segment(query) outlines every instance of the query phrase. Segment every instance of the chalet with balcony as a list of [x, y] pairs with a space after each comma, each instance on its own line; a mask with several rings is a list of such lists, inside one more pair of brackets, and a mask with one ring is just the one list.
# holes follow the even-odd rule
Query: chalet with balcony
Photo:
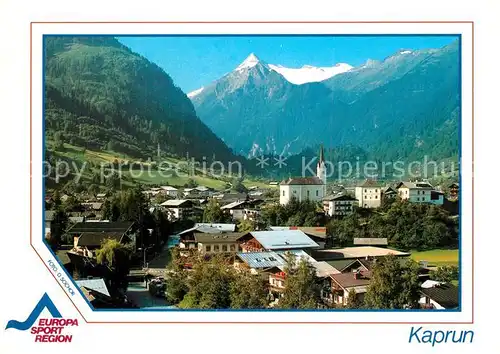
[[357, 272], [342, 273], [330, 275], [330, 278], [325, 279], [324, 286], [322, 290], [322, 297], [325, 302], [339, 306], [345, 306], [347, 303], [347, 298], [352, 294], [354, 294], [362, 301], [370, 283], [372, 275], [370, 271], [355, 271]]

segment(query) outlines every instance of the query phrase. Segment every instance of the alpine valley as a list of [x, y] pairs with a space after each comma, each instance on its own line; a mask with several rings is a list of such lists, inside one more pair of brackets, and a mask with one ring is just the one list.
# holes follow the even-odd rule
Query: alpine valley
[[221, 161], [232, 161], [235, 157], [231, 151], [197, 116], [191, 101], [174, 83], [170, 76], [159, 67], [131, 50], [112, 37], [56, 36], [47, 36], [45, 40], [45, 133], [48, 141], [64, 134], [64, 142], [90, 149], [113, 151], [137, 158], [155, 157], [158, 149], [172, 156], [184, 157], [188, 155], [200, 160], [209, 152], [208, 158], [215, 158]]
[[308, 66], [295, 69], [267, 63], [252, 53], [235, 69], [221, 78], [199, 89], [188, 94], [201, 120], [236, 153], [251, 158], [264, 154], [285, 155], [296, 154], [314, 149], [321, 143], [336, 150], [348, 147], [354, 151], [368, 151], [370, 157], [393, 161], [397, 159], [419, 159], [426, 155], [433, 159], [457, 159], [459, 149], [460, 65], [458, 40], [440, 49], [413, 50], [403, 49], [382, 61], [369, 60], [363, 65], [356, 67], [343, 63], [330, 67], [319, 68]]

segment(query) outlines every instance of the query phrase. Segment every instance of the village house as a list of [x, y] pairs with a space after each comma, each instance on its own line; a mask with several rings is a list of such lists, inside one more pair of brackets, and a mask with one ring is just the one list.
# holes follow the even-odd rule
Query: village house
[[405, 258], [410, 256], [410, 253], [394, 250], [387, 248], [378, 247], [372, 246], [357, 246], [353, 247], [346, 247], [342, 248], [328, 249], [314, 250], [311, 255], [317, 260], [322, 260], [329, 261], [327, 260], [348, 259], [363, 259], [368, 260], [375, 259], [386, 256], [391, 255], [398, 257]]
[[351, 273], [361, 271], [370, 271], [372, 267], [373, 262], [365, 259], [340, 259], [336, 260], [330, 260], [325, 262], [336, 270], [336, 273]]
[[225, 192], [227, 193], [220, 193], [211, 195], [214, 199], [218, 200], [221, 205], [225, 205], [230, 203], [237, 202], [245, 201], [249, 199], [247, 193], [229, 192]]
[[94, 251], [99, 248], [105, 240], [110, 239], [116, 240], [124, 244], [132, 242], [135, 246], [136, 237], [133, 228], [135, 222], [83, 222], [73, 225], [69, 230], [68, 228], [67, 233], [73, 240], [73, 247], [72, 252], [76, 254], [88, 257], [94, 257], [95, 255]]
[[183, 219], [192, 215], [193, 213], [193, 203], [191, 200], [181, 199], [171, 199], [173, 200], [168, 200], [159, 205], [168, 211], [168, 219], [172, 221], [175, 220]]
[[236, 229], [236, 224], [208, 223], [197, 223], [193, 227], [180, 232], [177, 236], [179, 239], [179, 247], [182, 249], [197, 249], [197, 244], [196, 235], [202, 233], [209, 234], [213, 234], [234, 233]]
[[210, 188], [203, 186], [196, 186], [198, 187], [190, 188], [184, 188], [183, 193], [184, 198], [192, 199], [205, 198], [210, 196], [212, 195], [214, 190]]
[[235, 253], [241, 251], [241, 248], [237, 240], [245, 233], [230, 232], [222, 233], [207, 233], [195, 232], [194, 236], [197, 248], [199, 253], [203, 255]]
[[378, 182], [374, 180], [369, 179], [360, 185], [355, 187], [355, 197], [358, 202], [358, 206], [364, 208], [380, 208], [381, 204], [382, 187]]
[[457, 309], [459, 306], [459, 292], [457, 287], [452, 284], [448, 283], [431, 280], [426, 280], [421, 286], [421, 297], [419, 303], [423, 309]]
[[96, 195], [96, 199], [99, 200], [103, 200], [108, 196], [107, 193], [99, 193]]
[[304, 226], [269, 226], [269, 230], [275, 231], [294, 230], [299, 230], [303, 232], [310, 238], [319, 245], [320, 248], [324, 248], [326, 241], [327, 235], [327, 231], [326, 227], [318, 227], [310, 226], [312, 227]]
[[388, 239], [386, 238], [353, 238], [353, 245], [356, 246], [368, 246], [387, 247], [388, 245]]
[[81, 288], [82, 287], [84, 287], [90, 290], [96, 291], [109, 297], [110, 297], [110, 294], [106, 284], [103, 278], [95, 278], [92, 277], [88, 278], [75, 280], [76, 285]]
[[383, 190], [382, 195], [382, 199], [389, 200], [395, 200], [397, 197], [398, 193], [395, 189], [390, 186], [387, 187], [387, 188]]
[[259, 210], [257, 206], [263, 202], [262, 200], [247, 200], [243, 201], [238, 201], [227, 204], [221, 207], [221, 210], [228, 212], [231, 216], [233, 220], [255, 220], [259, 214]]
[[253, 274], [258, 274], [264, 278], [268, 283], [270, 295], [272, 299], [279, 299], [285, 288], [287, 260], [291, 259], [296, 267], [302, 259], [307, 262], [315, 268], [317, 278], [320, 279], [339, 272], [326, 262], [318, 262], [310, 256], [304, 250], [298, 249], [292, 250], [261, 251], [255, 252], [243, 252], [237, 253], [237, 257], [235, 260], [234, 267], [239, 270], [245, 270], [249, 271]]
[[340, 194], [330, 195], [324, 198], [323, 199], [323, 207], [325, 212], [330, 216], [346, 216], [352, 214], [354, 211], [354, 206], [358, 204], [358, 201], [354, 198], [348, 195], [343, 193], [338, 193]]
[[75, 281], [77, 285], [80, 289], [85, 297], [92, 307], [97, 309], [102, 308], [102, 309], [111, 308], [137, 308], [133, 304], [129, 302], [126, 298], [114, 297], [111, 296], [105, 283], [102, 278], [89, 278]]
[[102, 211], [103, 203], [104, 202], [82, 202], [81, 205], [83, 209], [82, 216], [84, 216], [88, 219], [101, 219], [103, 215], [103, 209]]
[[319, 245], [310, 238], [303, 232], [299, 230], [284, 230], [280, 231], [252, 231], [243, 236], [239, 239], [243, 252], [277, 251], [282, 250], [289, 250], [300, 249], [308, 251], [312, 249], [319, 248]]
[[407, 200], [413, 203], [429, 203], [437, 205], [442, 205], [444, 202], [444, 195], [441, 191], [436, 191], [430, 183], [426, 182], [400, 182], [397, 187], [398, 192], [399, 196], [402, 200]]
[[345, 306], [347, 303], [348, 296], [355, 295], [361, 302], [364, 298], [364, 296], [370, 283], [372, 275], [370, 271], [358, 271], [356, 272], [333, 274], [329, 276], [329, 278], [325, 279], [324, 286], [321, 293], [321, 297], [325, 302], [339, 306]]
[[174, 187], [170, 186], [162, 186], [160, 187], [162, 192], [160, 193], [168, 197], [177, 198], [178, 196], [178, 189]]

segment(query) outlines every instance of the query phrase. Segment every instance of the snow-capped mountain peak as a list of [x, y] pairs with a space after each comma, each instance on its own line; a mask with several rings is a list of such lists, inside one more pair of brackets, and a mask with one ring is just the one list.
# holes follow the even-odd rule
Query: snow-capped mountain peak
[[288, 68], [281, 65], [268, 64], [269, 68], [283, 76], [288, 82], [298, 85], [313, 82], [320, 82], [342, 73], [349, 71], [353, 68], [351, 65], [344, 63], [339, 63], [331, 67], [316, 67], [309, 65], [304, 65], [300, 68]]
[[197, 95], [203, 91], [204, 87], [202, 87], [198, 89], [191, 92], [187, 94], [188, 98], [191, 98]]
[[259, 60], [257, 56], [253, 53], [252, 53], [234, 70], [238, 71], [245, 70], [243, 69], [251, 68], [258, 64], [259, 62]]

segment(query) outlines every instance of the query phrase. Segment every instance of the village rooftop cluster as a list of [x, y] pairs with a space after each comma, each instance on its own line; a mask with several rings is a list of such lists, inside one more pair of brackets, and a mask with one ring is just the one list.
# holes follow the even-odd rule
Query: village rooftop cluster
[[[262, 223], [262, 215], [269, 208], [307, 202], [317, 206], [316, 214], [323, 220], [342, 220], [362, 210], [377, 213], [384, 204], [393, 201], [447, 208], [458, 203], [459, 187], [457, 182], [446, 186], [446, 192], [425, 180], [385, 183], [375, 180], [360, 181], [356, 186], [346, 187], [338, 185], [328, 186], [322, 149], [318, 159], [316, 177], [291, 177], [279, 182], [271, 182], [268, 187], [251, 187], [244, 191], [225, 190], [219, 191], [203, 186], [182, 187], [163, 185], [140, 190], [147, 210], [130, 211], [128, 218], [122, 214], [113, 221], [111, 217], [126, 201], [116, 202], [117, 190], [85, 197], [51, 192], [46, 195], [45, 238], [93, 308], [141, 308], [154, 307], [177, 308], [164, 301], [167, 283], [164, 279], [176, 272], [168, 267], [174, 251], [184, 273], [189, 274], [197, 261], [208, 262], [215, 256], [223, 257], [225, 266], [239, 273], [250, 274], [265, 281], [268, 295], [267, 310], [277, 307], [286, 290], [290, 259], [295, 267], [301, 262], [307, 263], [314, 271], [316, 282], [320, 290], [321, 308], [336, 308], [348, 306], [348, 301], [362, 301], [370, 286], [378, 262], [389, 257], [403, 263], [410, 259], [412, 252], [392, 249], [387, 237], [354, 237], [349, 245], [339, 243], [336, 235], [330, 233], [325, 224], [312, 226], [296, 225], [271, 225]], [[435, 267], [421, 260], [418, 271], [419, 291], [419, 307], [425, 309], [457, 309], [459, 305], [459, 288], [450, 282], [436, 280], [431, 276]], [[120, 260], [116, 244], [126, 246], [129, 251], [126, 261]], [[106, 252], [111, 240], [116, 248], [107, 259]], [[451, 218], [458, 217], [456, 210], [451, 212]], [[60, 205], [70, 205], [62, 213]], [[142, 292], [133, 287], [145, 287]], [[153, 220], [148, 222], [145, 215]]]

